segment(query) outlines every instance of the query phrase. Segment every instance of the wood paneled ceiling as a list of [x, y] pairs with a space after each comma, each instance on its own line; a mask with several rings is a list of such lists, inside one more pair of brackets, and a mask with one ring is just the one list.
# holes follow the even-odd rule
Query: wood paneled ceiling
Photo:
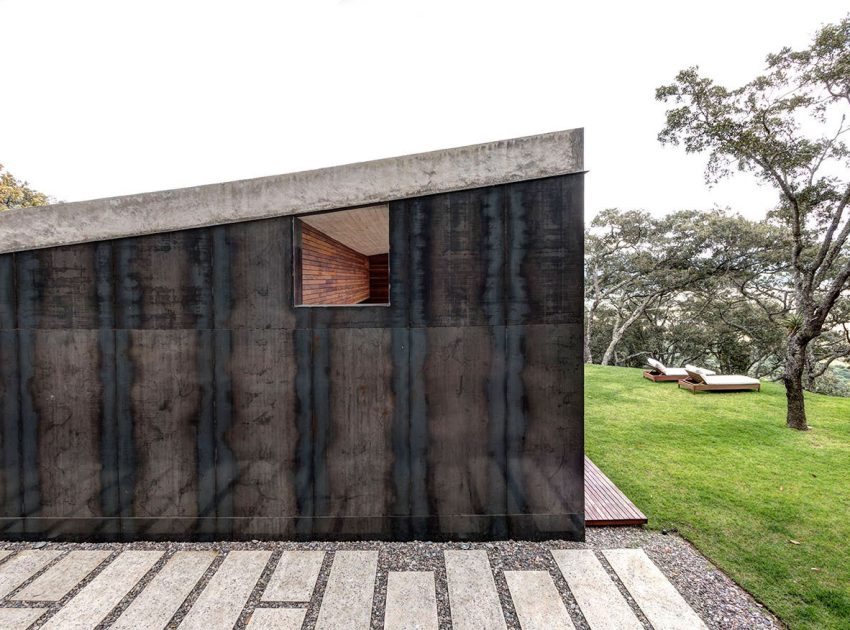
[[389, 252], [389, 209], [387, 205], [380, 205], [348, 210], [304, 216], [300, 217], [305, 223], [363, 255], [370, 256]]

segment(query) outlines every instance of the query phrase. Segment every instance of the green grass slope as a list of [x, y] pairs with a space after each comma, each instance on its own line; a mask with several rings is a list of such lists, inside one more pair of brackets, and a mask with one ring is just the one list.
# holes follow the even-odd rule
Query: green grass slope
[[648, 516], [651, 529], [674, 528], [793, 628], [850, 628], [850, 399], [811, 395], [806, 398], [811, 432], [796, 432], [784, 428], [785, 400], [783, 387], [765, 382], [761, 392], [691, 394], [672, 383], [654, 383], [642, 378], [640, 369], [586, 366], [586, 453]]

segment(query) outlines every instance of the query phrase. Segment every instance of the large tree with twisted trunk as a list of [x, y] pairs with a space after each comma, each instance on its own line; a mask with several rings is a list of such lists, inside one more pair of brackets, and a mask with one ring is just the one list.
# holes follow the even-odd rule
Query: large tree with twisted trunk
[[850, 14], [843, 21], [819, 29], [809, 47], [800, 51], [787, 48], [768, 56], [766, 72], [737, 89], [728, 89], [701, 75], [696, 66], [679, 72], [673, 83], [657, 89], [656, 99], [671, 105], [659, 138], [662, 143], [682, 144], [688, 153], [709, 153], [705, 179], [711, 184], [735, 171], [747, 171], [777, 189], [780, 201], [768, 218], [787, 231], [789, 246], [787, 252], [793, 290], [791, 315], [787, 320], [788, 334], [783, 378], [787, 396], [787, 427], [803, 430], [808, 429], [803, 392], [810, 343], [829, 330], [830, 314], [838, 301], [848, 299], [850, 280], [850, 151], [844, 139], [850, 126]]

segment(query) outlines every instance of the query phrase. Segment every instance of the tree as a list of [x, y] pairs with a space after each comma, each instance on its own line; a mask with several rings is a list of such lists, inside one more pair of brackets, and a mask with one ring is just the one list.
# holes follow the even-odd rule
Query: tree
[[16, 208], [45, 205], [49, 203], [47, 195], [34, 190], [28, 186], [27, 182], [18, 180], [0, 164], [0, 211]]
[[778, 189], [779, 203], [769, 218], [785, 230], [789, 244], [786, 255], [792, 287], [783, 376], [787, 399], [787, 427], [803, 430], [808, 429], [803, 392], [809, 345], [824, 332], [831, 310], [850, 285], [850, 216], [850, 151], [842, 138], [850, 128], [846, 115], [850, 106], [850, 15], [838, 24], [822, 27], [808, 49], [797, 51], [786, 48], [768, 57], [766, 72], [738, 89], [728, 89], [701, 75], [695, 66], [680, 72], [672, 84], [657, 88], [656, 99], [674, 106], [666, 112], [666, 123], [658, 138], [663, 144], [683, 144], [687, 153], [709, 153], [705, 177], [709, 185], [737, 170], [750, 173]]
[[596, 325], [603, 322], [607, 339], [600, 362], [603, 366], [615, 362], [617, 349], [632, 326], [641, 319], [652, 318], [655, 312], [682, 311], [678, 296], [719, 276], [737, 273], [760, 244], [754, 239], [757, 234], [751, 223], [721, 211], [679, 211], [665, 217], [655, 218], [643, 211], [624, 211], [609, 209], [594, 217], [586, 236], [586, 275], [585, 362], [593, 362], [594, 347], [598, 345]]

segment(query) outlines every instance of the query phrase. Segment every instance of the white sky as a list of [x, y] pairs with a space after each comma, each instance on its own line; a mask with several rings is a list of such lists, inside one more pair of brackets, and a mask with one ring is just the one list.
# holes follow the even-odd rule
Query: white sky
[[745, 175], [709, 190], [703, 182], [704, 157], [687, 157], [682, 149], [660, 146], [655, 138], [663, 122], [664, 105], [653, 100], [655, 87], [670, 82], [679, 69], [696, 63], [718, 81], [737, 86], [761, 71], [765, 55], [786, 45], [803, 46], [822, 23], [838, 21], [850, 8], [845, 0], [621, 3], [548, 1], [332, 0], [275, 1], [155, 0], [0, 0], [0, 52], [4, 77], [0, 111], [0, 162], [18, 177], [61, 200], [70, 201], [275, 174], [585, 126], [587, 179], [586, 206], [589, 217], [605, 207], [642, 208], [660, 213], [682, 208], [730, 207], [756, 219], [775, 201], [774, 193]]

